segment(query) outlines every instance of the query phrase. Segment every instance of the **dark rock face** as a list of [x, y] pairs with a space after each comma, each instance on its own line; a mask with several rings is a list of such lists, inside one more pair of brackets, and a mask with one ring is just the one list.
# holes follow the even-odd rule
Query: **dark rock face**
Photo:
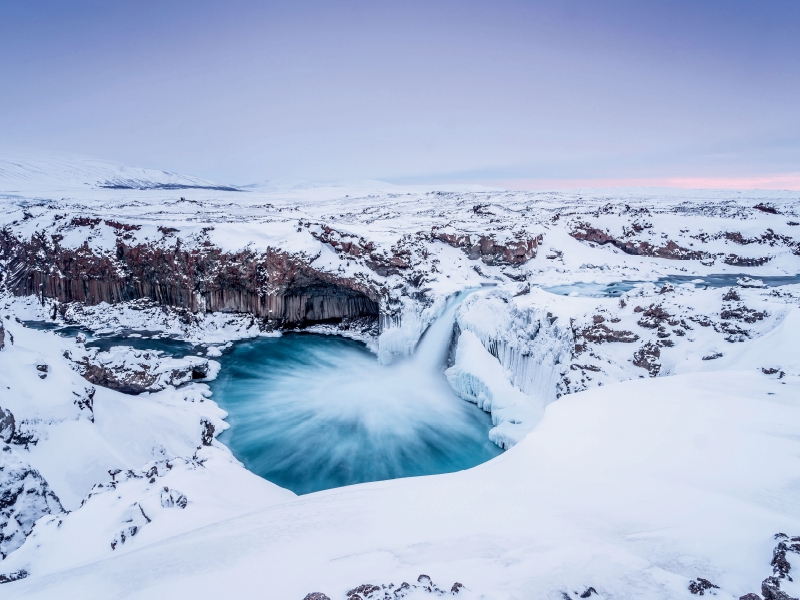
[[[154, 353], [130, 349], [127, 355], [119, 362], [101, 359], [110, 353], [100, 353], [93, 357], [87, 356], [75, 363], [80, 374], [90, 383], [128, 394], [135, 395], [145, 392], [157, 392], [171, 385], [176, 386], [206, 377], [208, 373], [208, 360], [195, 357], [188, 357], [181, 359], [180, 364], [166, 370], [159, 369], [159, 357]], [[81, 409], [88, 408], [93, 411], [93, 390], [89, 396], [88, 389], [82, 403], [76, 399], [76, 403]]]
[[[379, 585], [373, 584], [362, 584], [346, 592], [347, 600], [385, 600], [389, 599], [398, 600], [416, 592], [426, 593], [436, 597], [448, 595], [457, 596], [465, 586], [458, 582], [453, 583], [449, 591], [439, 588], [428, 575], [422, 574], [417, 578], [417, 583], [411, 584], [404, 582], [398, 585], [392, 583]], [[315, 592], [307, 595], [303, 600], [330, 600], [326, 595], [319, 592]]]
[[326, 595], [322, 593], [318, 592], [312, 592], [314, 593], [310, 593], [303, 599], [306, 600], [330, 600], [330, 598]]
[[86, 410], [88, 411], [90, 421], [94, 422], [93, 404], [94, 396], [96, 392], [95, 388], [93, 386], [85, 387], [82, 393], [73, 391], [73, 395], [75, 396], [74, 403], [81, 411]]
[[212, 443], [214, 438], [215, 428], [212, 422], [206, 419], [204, 417], [201, 421], [202, 432], [201, 435], [201, 441], [202, 445], [206, 446], [210, 446]]
[[40, 233], [27, 240], [18, 239], [5, 230], [0, 233], [0, 259], [7, 261], [7, 288], [16, 295], [40, 295], [63, 303], [78, 302], [93, 306], [102, 302], [113, 303], [146, 298], [161, 304], [196, 311], [246, 312], [275, 323], [296, 326], [324, 322], [335, 322], [345, 318], [377, 318], [379, 311], [379, 293], [365, 282], [315, 270], [309, 265], [313, 257], [289, 254], [272, 248], [260, 253], [246, 250], [234, 253], [225, 252], [208, 244], [190, 248], [183, 247], [179, 239], [172, 244], [128, 244], [123, 234], [117, 238], [115, 252], [97, 254], [85, 244], [78, 248], [61, 247], [57, 236], [48, 237]]
[[16, 429], [15, 419], [10, 410], [0, 408], [0, 440], [5, 443], [11, 443], [15, 435]]
[[[773, 551], [773, 557], [771, 563], [773, 574], [764, 579], [761, 585], [761, 592], [764, 600], [798, 600], [781, 589], [781, 582], [785, 580], [794, 581], [790, 575], [791, 567], [786, 554], [793, 553], [800, 555], [800, 536], [790, 537], [783, 533], [777, 533], [773, 538], [778, 542]], [[740, 600], [763, 600], [757, 594], [749, 593], [740, 597]]]
[[666, 323], [671, 326], [676, 326], [680, 324], [680, 320], [676, 319], [660, 306], [652, 305], [646, 309], [643, 309], [641, 318], [636, 323], [642, 327], [651, 329], [664, 328]]
[[600, 323], [584, 329], [578, 333], [586, 340], [595, 343], [615, 342], [624, 343], [632, 343], [638, 340], [639, 336], [630, 331], [624, 330], [613, 330], [604, 324]]
[[454, 247], [462, 249], [472, 260], [481, 259], [486, 265], [520, 265], [535, 257], [539, 245], [543, 240], [543, 236], [539, 235], [535, 237], [523, 238], [507, 241], [501, 244], [491, 236], [482, 235], [478, 237], [447, 232], [434, 228], [431, 233], [432, 238]]
[[661, 353], [659, 346], [650, 342], [648, 342], [634, 354], [633, 363], [636, 366], [642, 368], [647, 369], [653, 378], [659, 374], [661, 366], [659, 360]]
[[323, 243], [330, 245], [334, 252], [357, 259], [362, 259], [369, 268], [382, 276], [398, 274], [410, 268], [409, 251], [397, 245], [393, 248], [391, 255], [378, 252], [376, 245], [362, 237], [338, 231], [325, 225], [312, 228], [310, 222], [303, 225], [309, 228], [309, 233], [316, 239]]
[[773, 258], [769, 256], [752, 258], [742, 257], [735, 254], [729, 254], [723, 261], [724, 263], [732, 266], [751, 267], [763, 266]]
[[774, 215], [780, 214], [777, 209], [771, 206], [767, 205], [760, 203], [752, 208], [767, 213], [772, 214], [776, 214]]
[[692, 580], [689, 585], [688, 588], [690, 592], [695, 595], [704, 595], [706, 591], [713, 589], [719, 589], [719, 586], [712, 583], [706, 579], [698, 577], [696, 580]]
[[749, 308], [745, 306], [738, 306], [738, 307], [723, 309], [720, 314], [721, 319], [726, 320], [739, 320], [751, 324], [764, 319], [768, 315], [764, 312], [760, 312]]
[[167, 508], [171, 508], [175, 507], [185, 509], [188, 504], [188, 499], [184, 494], [177, 490], [164, 486], [161, 492], [160, 498], [162, 507]]
[[29, 444], [37, 445], [38, 437], [36, 430], [30, 428], [30, 423], [25, 420], [17, 421], [11, 411], [7, 409], [0, 408], [0, 441], [7, 444], [14, 444], [24, 446], [28, 448]]
[[0, 584], [7, 583], [20, 580], [25, 578], [30, 574], [24, 569], [18, 571], [4, 574], [0, 574]]
[[678, 260], [702, 260], [710, 257], [706, 252], [690, 250], [682, 247], [670, 240], [663, 246], [657, 247], [645, 241], [627, 241], [619, 239], [587, 223], [579, 223], [570, 235], [577, 240], [591, 242], [602, 245], [611, 244], [627, 254]]
[[4, 559], [8, 554], [21, 546], [39, 518], [47, 514], [64, 512], [57, 496], [53, 493], [40, 473], [16, 455], [10, 446], [4, 445], [0, 450], [0, 558]]
[[1, 351], [4, 347], [5, 343], [5, 330], [2, 321], [0, 321], [0, 349]]
[[735, 288], [732, 288], [722, 296], [723, 301], [737, 301], [741, 300], [740, 296], [738, 292]]

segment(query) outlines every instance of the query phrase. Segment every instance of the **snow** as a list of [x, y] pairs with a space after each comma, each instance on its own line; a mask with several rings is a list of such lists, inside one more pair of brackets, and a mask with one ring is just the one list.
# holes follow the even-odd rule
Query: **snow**
[[630, 382], [569, 396], [549, 406], [541, 423], [528, 437], [498, 459], [470, 471], [449, 475], [362, 485], [320, 493], [228, 520], [103, 560], [89, 569], [76, 567], [49, 578], [15, 582], [13, 592], [31, 598], [75, 595], [140, 598], [188, 594], [201, 599], [258, 592], [268, 598], [301, 598], [311, 590], [320, 590], [340, 599], [349, 585], [414, 580], [420, 571], [439, 581], [459, 580], [468, 587], [468, 598], [552, 597], [593, 586], [608, 598], [687, 597], [687, 580], [702, 575], [721, 587], [719, 596], [731, 598], [757, 589], [769, 568], [772, 532], [799, 528], [795, 477], [800, 449], [794, 432], [800, 424], [797, 384], [765, 383], [758, 373], [723, 372]]
[[[123, 234], [126, 244], [214, 246], [226, 251], [279, 249], [303, 257], [316, 269], [357, 280], [381, 293], [381, 321], [378, 333], [345, 332], [368, 343], [382, 363], [437, 354], [452, 341], [448, 381], [457, 394], [492, 414], [491, 440], [508, 450], [486, 464], [458, 473], [357, 485], [298, 497], [246, 471], [214, 436], [228, 426], [205, 383], [169, 377], [188, 362], [125, 348], [91, 353], [71, 339], [24, 327], [18, 320], [53, 319], [53, 304], [39, 298], [0, 297], [5, 346], [0, 353], [0, 408], [14, 414], [18, 435], [0, 455], [0, 490], [12, 489], [16, 480], [37, 491], [0, 511], [2, 533], [14, 530], [13, 551], [0, 564], [0, 574], [27, 573], [26, 578], [0, 585], [0, 598], [298, 598], [316, 590], [338, 600], [361, 583], [398, 586], [427, 573], [446, 593], [455, 581], [465, 585], [457, 597], [490, 599], [575, 598], [592, 586], [600, 598], [690, 598], [688, 583], [699, 576], [713, 582], [719, 599], [756, 592], [769, 574], [775, 533], [800, 534], [797, 474], [800, 469], [800, 284], [772, 287], [768, 277], [799, 274], [798, 193], [673, 190], [518, 192], [473, 188], [433, 190], [365, 182], [313, 187], [252, 186], [236, 192], [205, 180], [84, 159], [5, 157], [0, 161], [0, 195], [5, 233], [23, 238], [57, 235], [62, 246], [111, 253]], [[188, 322], [150, 302], [68, 307], [55, 321], [107, 332], [134, 330], [176, 336], [203, 347], [203, 361], [222, 356], [230, 341], [264, 335], [253, 316], [202, 312]], [[434, 226], [440, 233], [503, 240], [544, 236], [536, 256], [521, 266], [494, 264], [430, 237]], [[126, 372], [140, 368], [159, 374], [158, 390], [132, 397], [85, 381], [75, 367], [83, 355]], [[381, 276], [361, 258], [342, 254], [313, 236], [324, 226], [371, 242], [379, 256], [403, 256], [408, 268]], [[570, 234], [583, 223], [625, 242], [677, 246], [704, 254], [703, 260], [674, 260], [625, 253], [611, 243], [581, 242]], [[619, 297], [590, 297], [579, 285], [569, 297], [550, 293], [544, 287], [644, 281]], [[655, 284], [659, 278], [678, 275], [699, 279], [721, 273], [739, 278], [738, 285], [722, 288]], [[431, 597], [422, 587], [409, 587], [407, 598]], [[770, 259], [757, 266], [735, 265], [739, 259]], [[124, 234], [109, 221], [139, 226]], [[314, 331], [344, 333], [323, 324]], [[777, 214], [753, 208], [768, 203]], [[211, 359], [209, 378], [220, 367]], [[107, 183], [138, 189], [108, 189]], [[91, 226], [76, 218], [100, 219]]]

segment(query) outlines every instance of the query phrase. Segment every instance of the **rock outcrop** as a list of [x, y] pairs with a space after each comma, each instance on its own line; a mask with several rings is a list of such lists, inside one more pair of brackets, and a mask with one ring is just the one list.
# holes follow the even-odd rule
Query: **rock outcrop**
[[472, 236], [451, 230], [447, 228], [433, 228], [431, 235], [433, 239], [463, 250], [471, 260], [479, 259], [487, 265], [520, 265], [535, 257], [539, 245], [543, 239], [542, 235], [531, 237], [522, 236], [505, 240], [501, 242], [491, 235]]
[[0, 558], [4, 559], [9, 554], [21, 546], [33, 528], [35, 522], [44, 515], [62, 512], [63, 508], [58, 498], [50, 489], [47, 483], [37, 470], [21, 459], [10, 446], [3, 444], [0, 448]]
[[692, 250], [679, 246], [676, 242], [669, 240], [662, 246], [656, 246], [646, 241], [628, 241], [616, 238], [612, 235], [585, 222], [580, 222], [569, 234], [577, 240], [596, 243], [600, 245], [611, 244], [627, 254], [643, 256], [679, 260], [701, 260], [711, 257], [707, 252]]
[[[179, 359], [160, 356], [159, 352], [138, 350], [127, 347], [114, 347], [108, 352], [97, 352], [83, 356], [80, 361], [75, 362], [76, 368], [86, 380], [93, 384], [109, 388], [127, 394], [136, 394], [161, 391], [168, 386], [178, 386], [207, 376], [209, 372], [209, 364], [207, 359], [190, 356]], [[76, 404], [82, 409], [87, 408], [92, 412], [94, 390], [88, 391], [76, 400]]]
[[380, 293], [367, 282], [314, 269], [310, 264], [314, 258], [270, 248], [263, 252], [250, 251], [226, 252], [206, 242], [187, 248], [179, 240], [155, 244], [133, 243], [120, 234], [113, 251], [103, 252], [91, 249], [87, 243], [77, 248], [61, 246], [61, 235], [48, 236], [39, 231], [28, 240], [17, 238], [7, 230], [0, 231], [0, 260], [5, 261], [7, 274], [5, 285], [16, 296], [34, 295], [56, 299], [61, 303], [80, 302], [90, 306], [105, 302], [110, 304], [146, 298], [161, 304], [196, 312], [212, 311], [249, 313], [278, 325], [301, 326], [316, 323], [340, 321], [344, 318], [378, 318]]

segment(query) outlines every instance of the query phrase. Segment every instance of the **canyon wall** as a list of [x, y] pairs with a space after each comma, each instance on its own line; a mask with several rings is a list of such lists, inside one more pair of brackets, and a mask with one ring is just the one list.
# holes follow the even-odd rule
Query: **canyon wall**
[[263, 252], [248, 251], [225, 252], [213, 246], [183, 247], [179, 238], [170, 244], [129, 244], [119, 238], [113, 251], [107, 252], [93, 250], [86, 244], [77, 248], [60, 246], [58, 237], [37, 233], [28, 240], [16, 237], [4, 229], [0, 234], [0, 259], [5, 265], [5, 287], [12, 293], [19, 296], [32, 295], [55, 299], [61, 303], [79, 302], [90, 305], [148, 299], [163, 305], [195, 312], [246, 312], [279, 325], [303, 325], [352, 319], [378, 319], [380, 298], [379, 292], [364, 282], [316, 270], [309, 265], [310, 258], [270, 248]]

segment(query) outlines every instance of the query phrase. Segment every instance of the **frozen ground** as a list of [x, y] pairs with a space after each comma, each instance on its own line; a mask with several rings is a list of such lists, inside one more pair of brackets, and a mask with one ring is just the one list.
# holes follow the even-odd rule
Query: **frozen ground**
[[[131, 328], [180, 335], [216, 357], [226, 341], [265, 334], [252, 316], [208, 312], [190, 320], [146, 303], [68, 307], [60, 313], [48, 299], [4, 295], [0, 305], [5, 340], [0, 356], [0, 426], [2, 441], [0, 572], [10, 583], [0, 586], [0, 597], [82, 598], [253, 597], [302, 600], [311, 591], [339, 600], [362, 584], [361, 598], [427, 597], [438, 592], [420, 574], [430, 575], [443, 594], [469, 598], [689, 598], [709, 580], [705, 593], [728, 599], [762, 591], [762, 581], [773, 574], [774, 533], [800, 534], [800, 437], [800, 284], [761, 287], [754, 281], [708, 288], [683, 281], [640, 284], [615, 297], [553, 294], [541, 287], [734, 274], [756, 279], [800, 273], [799, 193], [644, 190], [550, 193], [402, 188], [367, 182], [341, 186], [233, 191], [202, 180], [101, 164], [13, 160], [0, 168], [4, 240], [45, 236], [63, 246], [113, 254], [117, 242], [168, 248], [179, 237], [187, 247], [209, 245], [226, 250], [277, 248], [304, 258], [317, 270], [340, 274], [381, 291], [380, 329], [346, 332], [367, 340], [383, 363], [413, 352], [422, 333], [448, 310], [447, 299], [463, 289], [477, 289], [457, 309], [446, 375], [456, 393], [492, 414], [491, 440], [508, 450], [488, 463], [459, 473], [364, 484], [297, 497], [247, 472], [213, 436], [227, 426], [203, 379], [184, 379], [198, 364], [116, 350], [108, 354], [89, 352], [73, 339], [23, 327], [17, 320], [55, 318], [102, 332]], [[151, 381], [152, 391], [134, 397], [85, 380], [84, 356], [132, 382]], [[361, 247], [384, 257], [394, 270], [374, 269]], [[504, 260], [500, 246], [529, 253], [521, 260]], [[779, 586], [795, 598], [799, 591], [784, 577]]]

